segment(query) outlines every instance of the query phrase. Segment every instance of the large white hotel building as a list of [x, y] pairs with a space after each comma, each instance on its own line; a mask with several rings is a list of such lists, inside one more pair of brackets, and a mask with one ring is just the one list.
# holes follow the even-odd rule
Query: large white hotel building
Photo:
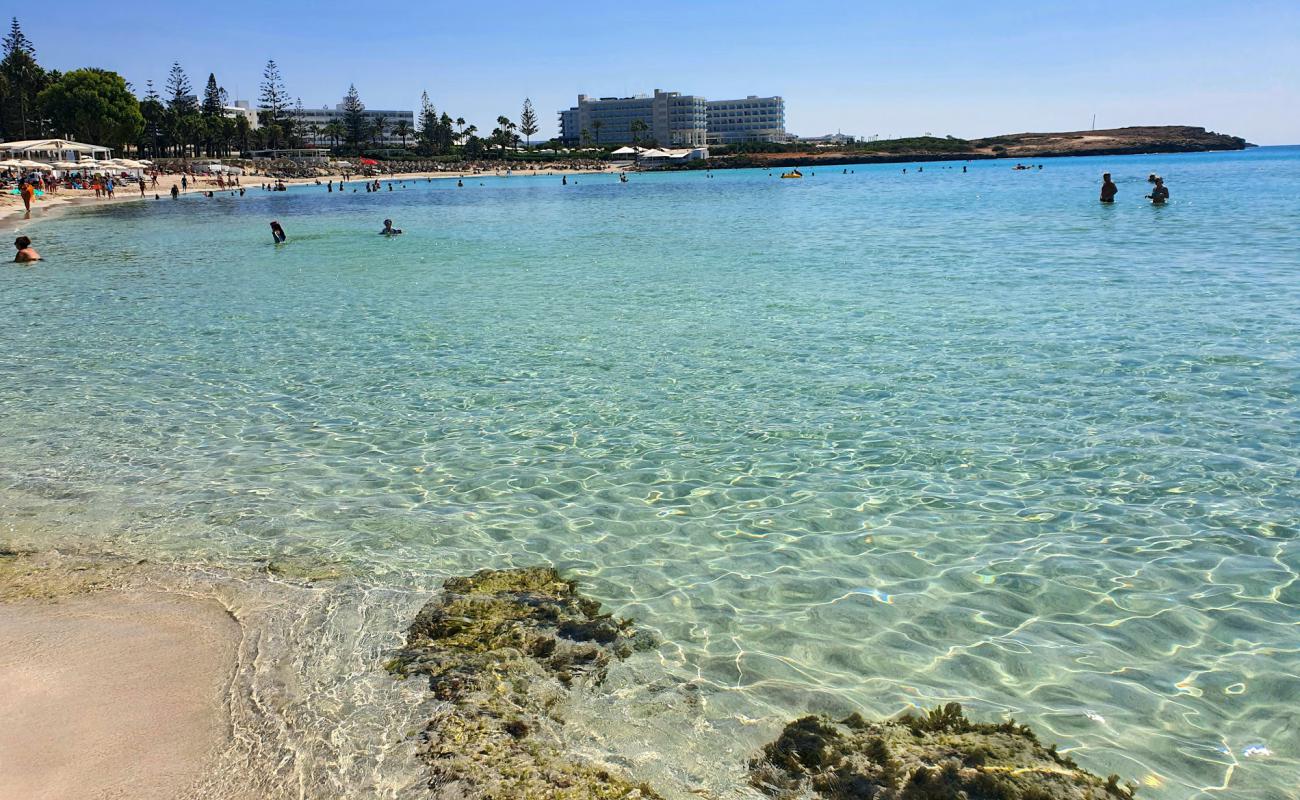
[[711, 101], [699, 96], [656, 90], [652, 96], [591, 98], [586, 95], [578, 95], [578, 105], [559, 112], [560, 139], [569, 144], [627, 144], [652, 140], [661, 146], [689, 147], [750, 141], [775, 142], [786, 140], [783, 98], [751, 96], [743, 99]]

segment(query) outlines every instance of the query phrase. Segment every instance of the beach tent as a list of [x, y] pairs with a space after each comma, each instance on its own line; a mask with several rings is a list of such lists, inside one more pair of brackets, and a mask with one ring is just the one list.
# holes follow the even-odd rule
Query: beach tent
[[639, 147], [626, 146], [613, 151], [611, 155], [615, 156], [630, 155], [635, 155], [644, 152], [644, 149]]
[[40, 139], [0, 143], [0, 152], [16, 158], [44, 157], [53, 160], [73, 160], [83, 155], [105, 158], [111, 157], [111, 148], [61, 139]]

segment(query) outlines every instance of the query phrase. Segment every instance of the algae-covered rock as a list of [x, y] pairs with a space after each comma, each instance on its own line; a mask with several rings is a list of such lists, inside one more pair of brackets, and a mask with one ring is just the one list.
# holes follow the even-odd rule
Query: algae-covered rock
[[527, 798], [534, 800], [607, 800], [658, 797], [652, 790], [562, 751], [550, 730], [563, 722], [553, 718], [553, 709], [565, 699], [566, 689], [578, 681], [601, 683], [611, 662], [654, 643], [650, 636], [634, 630], [631, 622], [600, 613], [600, 604], [577, 593], [575, 582], [561, 578], [553, 568], [490, 570], [446, 581], [443, 594], [422, 608], [408, 631], [407, 644], [387, 666], [403, 676], [427, 676], [431, 691], [449, 705], [426, 727], [427, 755], [433, 771], [432, 785], [439, 797], [496, 800]]
[[951, 703], [924, 716], [906, 715], [894, 720], [872, 723], [855, 714], [837, 723], [823, 716], [808, 716], [790, 723], [750, 766], [752, 784], [771, 797], [783, 799], [816, 797], [828, 800], [1119, 800], [1133, 797], [1134, 786], [1120, 786], [1116, 775], [1105, 780], [1084, 770], [1054, 747], [1044, 748], [1030, 728], [1010, 722], [998, 724], [974, 723], [965, 717], [959, 704]]

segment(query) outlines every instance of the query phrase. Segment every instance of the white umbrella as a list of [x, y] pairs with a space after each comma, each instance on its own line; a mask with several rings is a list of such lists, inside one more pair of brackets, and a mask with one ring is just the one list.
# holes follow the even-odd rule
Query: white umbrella
[[11, 159], [0, 161], [0, 168], [19, 168], [23, 167], [23, 162], [19, 160]]
[[52, 164], [53, 167], [60, 170], [73, 170], [78, 169], [82, 166], [79, 163], [70, 161], [59, 161]]
[[23, 168], [32, 169], [40, 171], [51, 171], [52, 167], [48, 164], [29, 160], [20, 161]]
[[122, 158], [114, 159], [114, 163], [129, 169], [142, 169], [145, 165], [141, 162], [130, 159]]

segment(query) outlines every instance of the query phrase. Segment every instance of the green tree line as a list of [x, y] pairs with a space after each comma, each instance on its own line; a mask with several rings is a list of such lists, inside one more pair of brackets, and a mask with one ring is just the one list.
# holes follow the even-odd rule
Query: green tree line
[[120, 74], [91, 67], [63, 72], [41, 68], [35, 48], [14, 17], [9, 34], [3, 39], [0, 66], [0, 141], [60, 137], [95, 143], [122, 151], [133, 147], [142, 157], [228, 156], [253, 150], [326, 146], [341, 154], [359, 154], [387, 148], [386, 137], [398, 138], [402, 148], [424, 156], [457, 156], [475, 159], [491, 152], [503, 157], [520, 146], [531, 147], [531, 137], [539, 131], [537, 114], [526, 97], [517, 123], [500, 115], [495, 128], [485, 136], [463, 118], [436, 109], [425, 92], [413, 126], [406, 120], [395, 121], [367, 112], [355, 85], [342, 98], [342, 117], [320, 126], [302, 121], [302, 101], [291, 97], [276, 61], [268, 59], [259, 88], [256, 126], [245, 114], [227, 113], [231, 100], [213, 72], [208, 74], [201, 93], [195, 90], [183, 65], [173, 61], [161, 91], [149, 80], [141, 97]]

